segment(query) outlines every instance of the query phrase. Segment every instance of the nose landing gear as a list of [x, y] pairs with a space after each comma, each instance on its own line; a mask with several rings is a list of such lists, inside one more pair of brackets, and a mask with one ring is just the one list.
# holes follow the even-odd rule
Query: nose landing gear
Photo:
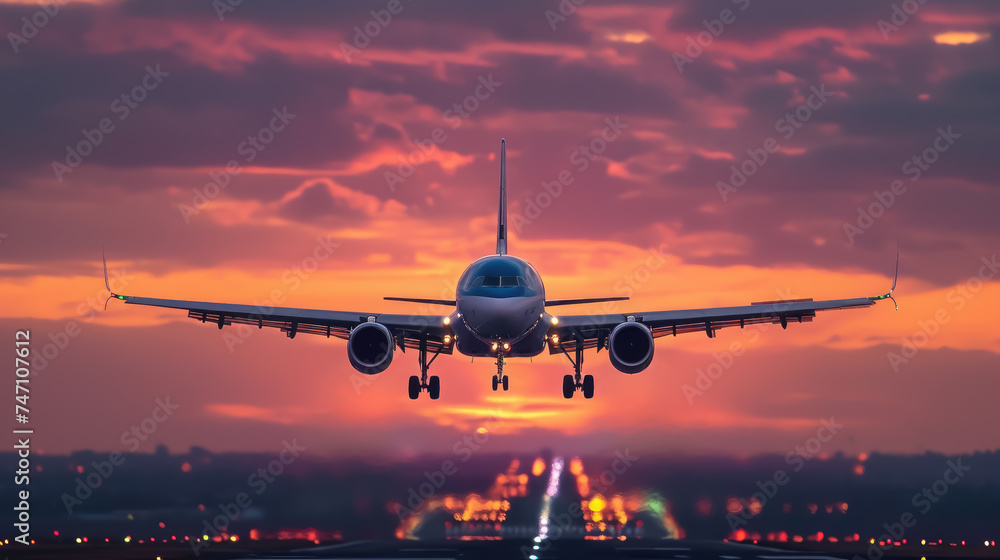
[[509, 387], [508, 375], [503, 374], [503, 367], [505, 363], [503, 352], [503, 350], [498, 347], [496, 365], [498, 369], [498, 373], [492, 377], [492, 387], [494, 391], [497, 391], [499, 386], [502, 386], [503, 390], [507, 391]]

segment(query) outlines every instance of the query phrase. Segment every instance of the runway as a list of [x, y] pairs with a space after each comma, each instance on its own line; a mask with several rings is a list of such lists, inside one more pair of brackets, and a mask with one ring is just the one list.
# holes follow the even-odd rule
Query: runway
[[714, 541], [651, 540], [603, 541], [572, 539], [563, 539], [539, 543], [529, 539], [517, 540], [477, 541], [448, 540], [444, 541], [395, 541], [385, 542], [367, 541], [292, 551], [280, 554], [247, 556], [247, 560], [303, 558], [314, 559], [421, 559], [455, 560], [465, 558], [489, 560], [530, 560], [569, 559], [578, 560], [592, 558], [605, 560], [622, 559], [669, 559], [692, 560], [704, 559], [743, 560], [825, 560], [851, 557], [796, 551], [789, 551], [760, 546]]

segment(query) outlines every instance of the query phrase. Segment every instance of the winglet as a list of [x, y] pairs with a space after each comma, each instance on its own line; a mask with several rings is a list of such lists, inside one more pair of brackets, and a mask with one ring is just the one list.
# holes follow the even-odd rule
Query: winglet
[[899, 250], [897, 245], [897, 255], [894, 275], [892, 284], [890, 289], [888, 293], [881, 295], [870, 297], [869, 299], [876, 301], [884, 299], [889, 299], [893, 301], [896, 310], [898, 311], [898, 304], [892, 295], [896, 287], [897, 282], [898, 278], [899, 256]]
[[507, 254], [507, 207], [506, 184], [505, 155], [505, 139], [501, 139], [500, 166], [500, 187], [498, 217], [497, 241], [496, 254], [501, 255]]
[[108, 273], [105, 255], [103, 245], [102, 247], [102, 261], [104, 273], [104, 278], [105, 284], [107, 289], [110, 294], [106, 300], [104, 306], [104, 308], [106, 311], [108, 302], [113, 298], [121, 300], [125, 300], [127, 296], [116, 294], [112, 291], [109, 284]]

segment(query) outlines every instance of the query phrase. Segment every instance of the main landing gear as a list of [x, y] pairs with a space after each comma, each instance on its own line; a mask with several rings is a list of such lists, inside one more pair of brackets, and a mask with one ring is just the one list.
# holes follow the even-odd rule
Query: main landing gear
[[498, 387], [502, 386], [503, 390], [507, 391], [509, 387], [509, 380], [507, 375], [503, 374], [503, 367], [505, 363], [502, 349], [498, 349], [497, 354], [497, 359], [496, 363], [498, 370], [497, 374], [494, 375], [492, 379], [492, 387], [494, 391], [498, 391]]
[[568, 399], [572, 398], [577, 390], [581, 390], [585, 399], [592, 399], [594, 395], [594, 379], [592, 375], [582, 375], [583, 353], [583, 340], [577, 340], [575, 350], [576, 360], [570, 357], [565, 348], [561, 347], [562, 350], [574, 367], [575, 375], [565, 375], [563, 379], [563, 394], [564, 398]]
[[408, 395], [411, 400], [416, 400], [422, 391], [426, 390], [432, 400], [437, 400], [440, 395], [440, 380], [438, 376], [428, 376], [428, 370], [430, 365], [434, 360], [440, 354], [440, 350], [436, 351], [428, 363], [427, 356], [427, 341], [425, 337], [420, 341], [419, 350], [419, 362], [421, 373], [421, 377], [414, 375], [409, 377], [408, 391]]

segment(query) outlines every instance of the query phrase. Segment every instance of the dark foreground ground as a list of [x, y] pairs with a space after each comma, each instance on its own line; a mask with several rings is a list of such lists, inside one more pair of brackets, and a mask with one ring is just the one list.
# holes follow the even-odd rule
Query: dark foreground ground
[[[853, 559], [856, 555], [863, 559], [878, 560], [878, 553], [854, 543], [800, 543], [791, 548], [782, 543], [756, 545], [713, 541], [665, 540], [591, 541], [563, 539], [544, 543], [536, 543], [530, 540], [478, 541], [363, 541], [343, 544], [317, 545], [301, 541], [256, 541], [233, 543], [216, 543], [195, 555], [189, 546], [173, 545], [44, 545], [27, 548], [4, 546], [0, 551], [2, 558], [56, 559], [77, 558], [168, 560], [195, 558], [204, 559], [345, 559], [349, 558], [434, 559], [493, 559], [526, 560], [567, 559], [625, 559], [800, 560]], [[921, 560], [977, 558], [997, 558], [996, 548], [905, 546], [886, 550], [880, 558]]]

